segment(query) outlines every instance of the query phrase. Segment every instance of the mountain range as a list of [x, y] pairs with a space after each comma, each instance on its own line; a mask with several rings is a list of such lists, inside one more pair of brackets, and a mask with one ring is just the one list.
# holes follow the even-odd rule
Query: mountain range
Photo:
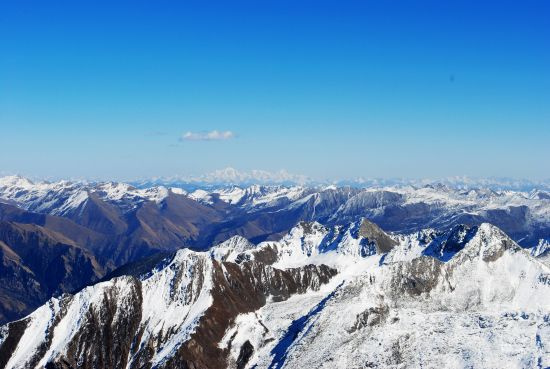
[[161, 258], [126, 267], [124, 273], [70, 294], [53, 297], [27, 317], [4, 325], [0, 330], [0, 368], [180, 368], [429, 367], [541, 368], [550, 366], [550, 266], [544, 256], [548, 250], [540, 246], [535, 257], [494, 225], [487, 223], [476, 226], [458, 225], [446, 231], [428, 229], [405, 235], [391, 235], [364, 218], [346, 225], [325, 226], [317, 222], [301, 222], [277, 241], [266, 241], [256, 244], [240, 236], [235, 236], [205, 251], [182, 249]]
[[383, 367], [545, 367], [550, 365], [549, 295], [550, 277], [550, 192], [543, 189], [520, 191], [454, 187], [446, 184], [378, 186], [292, 185], [147, 186], [114, 182], [44, 182], [13, 176], [0, 178], [0, 324], [0, 368], [222, 368]]
[[315, 221], [330, 227], [346, 225], [365, 217], [397, 236], [426, 230], [445, 231], [461, 224], [473, 226], [488, 222], [500, 228], [522, 247], [533, 248], [550, 240], [550, 191], [532, 190], [528, 192], [504, 190], [500, 191], [485, 188], [463, 189], [440, 184], [420, 187], [408, 186], [381, 187], [252, 185], [247, 187], [228, 186], [188, 189], [160, 186], [142, 188], [127, 184], [111, 182], [34, 182], [22, 177], [13, 176], [0, 178], [0, 249], [2, 260], [0, 307], [0, 323], [23, 317], [51, 297], [74, 291], [103, 278], [124, 265], [170, 253], [185, 247], [200, 251], [238, 235], [255, 243], [280, 240], [300, 221]]

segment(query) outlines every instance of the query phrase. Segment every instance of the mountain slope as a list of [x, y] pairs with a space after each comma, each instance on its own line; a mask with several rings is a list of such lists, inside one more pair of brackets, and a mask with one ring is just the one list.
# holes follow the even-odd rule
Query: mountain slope
[[[0, 233], [3, 262], [3, 267], [0, 274], [8, 288], [0, 288], [0, 322], [17, 319], [36, 308], [52, 296], [61, 292], [69, 292], [87, 285], [119, 266], [159, 252], [172, 251], [194, 243], [198, 239], [200, 231], [220, 218], [218, 211], [187, 198], [170, 193], [159, 203], [148, 201], [141, 202], [125, 213], [124, 209], [103, 200], [95, 193], [91, 193], [74, 209], [70, 210], [64, 205], [65, 211], [62, 216], [31, 212], [12, 204], [0, 203], [0, 220], [18, 225], [19, 229], [25, 228], [25, 237], [7, 241], [8, 233]], [[35, 243], [29, 244], [30, 239], [44, 239], [44, 237], [56, 239], [49, 244], [57, 243], [71, 246], [69, 250], [76, 250], [85, 256], [71, 254], [61, 256], [58, 249], [39, 249]], [[56, 269], [49, 271], [50, 276], [33, 276], [38, 271], [31, 267], [31, 272], [27, 271], [29, 265], [50, 264], [57, 260]], [[53, 200], [54, 196], [48, 192], [42, 200], [36, 200], [35, 195], [29, 196], [33, 205], [27, 208], [39, 209], [38, 204], [47, 199], [51, 204], [59, 202]], [[71, 284], [56, 277], [64, 273], [72, 276]], [[19, 254], [13, 249], [25, 249], [26, 253], [23, 265]], [[94, 272], [90, 272], [89, 265], [92, 261]], [[14, 191], [14, 195], [23, 196], [20, 192]], [[56, 210], [51, 214], [60, 214]], [[54, 259], [63, 257], [63, 261]]]
[[[446, 229], [459, 224], [478, 225], [484, 222], [489, 222], [498, 226], [524, 247], [536, 246], [539, 239], [550, 239], [550, 195], [546, 190], [539, 189], [528, 192], [482, 188], [465, 188], [436, 184], [419, 187], [404, 185], [390, 187], [372, 186], [367, 187], [331, 186], [276, 186], [252, 185], [247, 187], [229, 186], [212, 187], [212, 185], [189, 192], [179, 188], [168, 188], [161, 186], [138, 188], [123, 183], [43, 182], [34, 183], [22, 177], [0, 177], [0, 199], [30, 211], [46, 214], [64, 216], [93, 230], [121, 234], [129, 225], [124, 215], [137, 211], [146, 204], [155, 204], [162, 208], [163, 204], [176, 198], [188, 200], [186, 214], [211, 214], [208, 227], [199, 226], [194, 230], [184, 232], [183, 237], [195, 246], [207, 247], [214, 243], [222, 242], [234, 235], [241, 235], [258, 242], [267, 239], [277, 239], [300, 221], [318, 221], [324, 224], [345, 224], [356, 220], [361, 217], [367, 217], [389, 231], [400, 233], [408, 233], [427, 228]], [[175, 226], [187, 227], [176, 218]]]
[[86, 250], [79, 247], [70, 240], [60, 234], [40, 226], [0, 221], [0, 319], [4, 321], [14, 319], [28, 313], [44, 302], [52, 295], [64, 292], [71, 292], [85, 284], [100, 278], [104, 272], [92, 254]]
[[[392, 253], [407, 254], [399, 245], [388, 254], [371, 256], [359, 261], [333, 259], [342, 272], [320, 293], [296, 296], [280, 304], [269, 304], [252, 314], [239, 316], [235, 325], [226, 334], [224, 339], [242, 343], [247, 342], [254, 348], [249, 364], [258, 368], [349, 367], [435, 367], [536, 368], [550, 366], [550, 325], [548, 321], [548, 308], [550, 301], [549, 269], [531, 257], [498, 229], [486, 223], [474, 230], [471, 238], [463, 242], [460, 249], [447, 263], [428, 256], [416, 257], [414, 251], [407, 259], [391, 262]], [[230, 357], [230, 363], [238, 361], [239, 351], [234, 349]], [[256, 321], [261, 320], [270, 334], [267, 338], [261, 333], [265, 329]]]
[[[42, 367], [71, 368], [78, 362], [85, 368], [118, 368], [122, 367], [137, 368], [147, 365], [170, 367], [218, 367], [223, 364], [224, 352], [213, 343], [219, 341], [236, 314], [257, 310], [269, 300], [283, 300], [294, 294], [317, 288], [331, 278], [337, 271], [324, 266], [308, 266], [283, 271], [262, 263], [250, 261], [240, 264], [217, 261], [204, 252], [200, 253], [183, 249], [161, 269], [139, 278], [124, 276], [86, 288], [74, 296], [67, 295], [59, 299], [54, 298], [20, 323], [11, 323], [7, 329], [2, 331], [0, 354], [0, 363], [5, 363], [6, 367]], [[5, 344], [14, 338], [9, 327], [20, 324], [25, 326], [25, 333], [16, 339], [18, 348], [8, 350]]]
[[550, 365], [550, 328], [548, 310], [550, 303], [550, 269], [520, 247], [499, 229], [489, 224], [473, 227], [457, 227], [445, 232], [428, 230], [406, 236], [390, 236], [365, 219], [345, 226], [328, 227], [315, 223], [301, 223], [279, 241], [267, 241], [256, 246], [238, 236], [206, 252], [181, 250], [146, 273], [118, 277], [87, 288], [76, 294], [53, 299], [29, 316], [0, 328], [0, 364], [7, 368], [30, 367], [69, 368], [78, 365], [85, 368], [197, 367], [218, 368], [388, 367], [465, 367], [478, 365], [490, 368], [513, 367], [544, 367]]
[[[447, 243], [445, 249], [437, 249], [442, 236], [448, 229], [464, 224], [473, 227], [488, 221], [500, 227], [524, 247], [531, 247], [550, 237], [550, 195], [541, 189], [528, 192], [452, 188], [443, 185], [366, 188], [327, 186], [268, 186], [252, 185], [247, 187], [227, 186], [216, 188], [202, 188], [191, 191], [160, 186], [137, 188], [128, 184], [111, 182], [98, 183], [72, 182], [33, 182], [20, 177], [0, 177], [0, 220], [39, 226], [47, 232], [54, 232], [69, 240], [71, 244], [89, 253], [97, 262], [102, 273], [108, 273], [123, 265], [159, 254], [169, 254], [183, 247], [205, 250], [236, 235], [249, 239], [252, 243], [281, 240], [297, 223], [304, 221], [319, 221], [343, 238], [343, 229], [367, 217], [383, 228], [408, 239], [418, 252], [418, 257], [422, 254], [450, 258], [455, 252], [452, 242]], [[0, 294], [0, 305], [13, 312], [20, 311], [21, 315], [9, 315], [13, 319], [19, 319], [28, 311], [14, 306], [36, 307], [62, 288], [47, 289], [40, 284], [39, 291], [22, 294], [17, 297]], [[394, 242], [377, 240], [375, 228], [363, 230], [372, 233], [365, 244], [354, 246], [358, 255], [365, 256], [390, 250]], [[4, 276], [15, 284], [29, 284], [25, 269], [8, 267]], [[429, 248], [420, 253], [421, 242], [410, 237], [411, 233], [426, 232], [429, 227], [434, 234], [425, 236], [439, 239]], [[24, 296], [36, 294], [44, 297], [32, 305]], [[96, 276], [90, 276], [79, 288], [91, 284]], [[0, 324], [9, 318], [0, 316]], [[15, 259], [7, 257], [11, 266]], [[362, 232], [358, 227], [352, 232]]]

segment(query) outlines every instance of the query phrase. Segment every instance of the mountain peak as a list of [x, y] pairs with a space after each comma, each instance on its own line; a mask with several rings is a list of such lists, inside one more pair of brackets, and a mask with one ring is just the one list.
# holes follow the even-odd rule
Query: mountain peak
[[209, 252], [212, 258], [220, 261], [224, 261], [235, 262], [240, 254], [246, 251], [254, 249], [257, 246], [255, 245], [245, 238], [239, 235], [236, 235], [223, 242], [211, 248]]
[[502, 256], [506, 251], [510, 251], [514, 252], [522, 250], [513, 240], [500, 229], [491, 223], [482, 223], [481, 225], [472, 228], [472, 232], [469, 237], [469, 240], [461, 251], [457, 253], [453, 259], [463, 259], [465, 256], [471, 259], [475, 257], [481, 257], [482, 260], [486, 262], [491, 262], [496, 260]]
[[376, 244], [377, 253], [380, 254], [389, 252], [392, 248], [399, 243], [392, 238], [379, 227], [379, 226], [365, 218], [363, 218], [360, 224], [359, 235], [364, 238]]
[[543, 256], [548, 255], [550, 254], [550, 241], [547, 239], [540, 239], [537, 245], [531, 249], [531, 255], [535, 257]]
[[32, 181], [26, 178], [19, 175], [10, 175], [12, 176], [8, 176], [2, 177], [0, 179], [0, 187], [12, 187], [14, 186], [22, 188], [31, 188], [34, 184]]

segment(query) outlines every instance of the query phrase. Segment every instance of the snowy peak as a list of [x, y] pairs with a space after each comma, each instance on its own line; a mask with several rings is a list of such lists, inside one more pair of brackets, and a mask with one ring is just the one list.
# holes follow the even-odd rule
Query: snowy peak
[[211, 257], [219, 261], [235, 262], [240, 254], [246, 251], [253, 250], [256, 246], [245, 238], [241, 236], [234, 236], [226, 241], [211, 248], [209, 252], [210, 252]]
[[537, 245], [531, 249], [531, 255], [534, 257], [542, 257], [548, 255], [550, 255], [550, 241], [545, 239], [540, 239]]
[[[344, 267], [324, 294], [301, 296], [282, 304], [270, 304], [251, 314], [240, 315], [225, 337], [238, 344], [237, 349], [231, 349], [231, 358], [237, 362], [243, 347], [253, 352], [246, 367], [268, 368], [280, 365], [290, 368], [330, 365], [330, 367], [358, 367], [367, 362], [372, 366], [418, 366], [439, 367], [449, 363], [456, 363], [457, 367], [470, 366], [480, 363], [485, 367], [538, 367], [550, 365], [550, 351], [539, 347], [550, 344], [550, 326], [544, 322], [548, 319], [547, 307], [550, 302], [549, 270], [525, 253], [499, 229], [489, 224], [484, 224], [478, 227], [465, 227], [453, 229], [441, 236], [463, 246], [447, 264], [435, 258], [422, 255], [399, 261], [379, 262], [384, 256], [349, 257], [343, 265], [343, 259], [335, 254], [327, 259]], [[387, 255], [403, 252], [409, 245], [400, 242]], [[439, 237], [428, 231], [424, 233], [428, 244]], [[261, 332], [270, 332], [271, 341], [266, 341]], [[465, 357], [464, 351], [471, 353]]]
[[[550, 304], [550, 270], [522, 249], [497, 227], [487, 223], [476, 227], [459, 226], [444, 232], [428, 230], [405, 236], [389, 235], [366, 219], [343, 226], [325, 226], [316, 222], [301, 222], [279, 241], [263, 242], [256, 246], [240, 236], [235, 236], [203, 253], [183, 248], [140, 277], [123, 276], [88, 287], [76, 294], [53, 299], [29, 316], [0, 328], [0, 360], [6, 368], [77, 367], [135, 368], [148, 367], [166, 368], [181, 367], [217, 368], [226, 367], [256, 368], [321, 366], [354, 367], [366, 362], [379, 364], [399, 362], [404, 365], [435, 367], [444, 362], [459, 362], [467, 366], [480, 360], [489, 367], [502, 367], [507, 362], [519, 367], [537, 367], [526, 363], [550, 364], [550, 353], [539, 348], [550, 343], [547, 308]], [[428, 255], [429, 248], [451, 255], [447, 261]], [[462, 356], [462, 350], [475, 353], [482, 349], [483, 357]], [[500, 343], [513, 342], [514, 350]]]
[[[138, 189], [125, 183], [109, 182], [93, 184], [82, 182], [70, 182], [66, 181], [52, 182], [33, 182], [25, 178], [17, 176], [0, 178], [0, 199], [13, 203], [27, 210], [36, 212], [63, 216], [76, 211], [84, 205], [92, 193], [102, 200], [119, 206], [124, 211], [131, 210], [144, 201], [151, 201], [159, 203], [169, 195], [170, 190], [162, 186], [143, 189]], [[174, 193], [182, 193], [176, 189]]]
[[16, 188], [27, 189], [31, 188], [34, 185], [33, 182], [26, 178], [16, 175], [12, 175], [14, 176], [9, 176], [1, 177], [0, 180], [0, 188], [8, 188], [12, 187]]
[[[249, 259], [260, 253], [264, 256], [266, 250], [276, 253], [274, 265], [281, 268], [285, 268], [308, 263], [324, 263], [338, 268], [342, 256], [352, 262], [378, 255], [382, 257], [381, 263], [388, 264], [404, 261], [408, 262], [416, 258], [430, 256], [442, 262], [462, 263], [466, 259], [478, 258], [485, 262], [495, 261], [505, 253], [523, 252], [522, 248], [497, 227], [488, 223], [473, 227], [458, 225], [446, 231], [427, 230], [409, 235], [389, 235], [376, 225], [366, 219], [343, 226], [326, 227], [316, 222], [301, 222], [295, 227], [279, 242], [272, 241], [260, 243], [257, 248], [242, 252]], [[243, 254], [237, 260], [245, 258]]]
[[375, 224], [363, 218], [360, 225], [359, 232], [359, 236], [367, 240], [368, 243], [373, 243], [376, 247], [377, 253], [379, 254], [386, 253], [391, 251], [393, 247], [397, 245], [397, 241], [392, 238], [379, 227]]
[[325, 226], [317, 222], [301, 222], [293, 228], [279, 241], [268, 241], [260, 243], [256, 248], [244, 252], [235, 259], [238, 260], [268, 260], [276, 267], [285, 269], [311, 263], [316, 264], [326, 263], [335, 267], [339, 267], [331, 261], [335, 257], [342, 257], [359, 260], [372, 255], [387, 253], [398, 244], [397, 240], [383, 231], [379, 227], [365, 219], [346, 225]]
[[70, 210], [79, 206], [88, 199], [87, 192], [81, 185], [65, 181], [55, 182], [57, 183], [41, 182], [35, 183], [27, 179], [15, 176], [17, 177], [5, 177], [0, 179], [0, 199], [19, 205], [27, 210], [43, 213], [50, 213], [54, 215], [60, 215]]
[[469, 240], [464, 247], [453, 259], [461, 260], [466, 257], [470, 258], [479, 257], [486, 262], [492, 262], [496, 260], [506, 252], [510, 252], [515, 253], [523, 250], [519, 246], [497, 227], [488, 223], [483, 223], [478, 227], [474, 227], [468, 236]]
[[198, 201], [210, 204], [219, 201], [251, 213], [259, 213], [263, 211], [279, 211], [297, 220], [319, 221], [324, 224], [344, 224], [353, 222], [362, 217], [366, 217], [388, 230], [401, 233], [408, 233], [431, 227], [437, 229], [447, 229], [458, 224], [478, 225], [484, 222], [490, 222], [502, 228], [515, 239], [522, 242], [523, 247], [534, 246], [538, 240], [533, 238], [538, 234], [546, 234], [550, 223], [550, 200], [545, 197], [544, 191], [530, 192], [494, 190], [487, 188], [472, 188], [467, 190], [444, 185], [377, 187], [362, 188], [327, 186], [312, 186], [308, 187], [252, 185], [248, 187], [235, 186], [195, 190], [190, 196]]
[[161, 203], [172, 191], [162, 186], [143, 189], [139, 189], [124, 183], [117, 183], [112, 182], [108, 183], [102, 183], [95, 186], [90, 190], [97, 194], [102, 200], [116, 204], [127, 210], [131, 210], [144, 201], [151, 201], [157, 203]]
[[550, 200], [550, 193], [549, 191], [539, 190], [532, 190], [529, 194], [529, 198], [533, 199], [546, 200]]
[[[135, 360], [139, 361], [141, 356], [125, 352], [134, 338], [132, 331], [140, 327], [140, 342], [148, 343], [152, 350], [147, 353], [149, 359], [153, 364], [163, 362], [181, 342], [188, 339], [199, 318], [212, 302], [210, 292], [212, 285], [210, 270], [212, 266], [207, 256], [181, 250], [167, 266], [141, 281], [133, 277], [123, 276], [86, 288], [74, 296], [66, 295], [59, 299], [53, 298], [46, 304], [21, 322], [26, 328], [22, 336], [18, 338], [19, 344], [12, 353], [6, 368], [17, 367], [47, 367], [49, 362], [64, 361], [74, 368], [79, 360], [88, 360], [90, 366], [124, 367], [126, 363], [130, 364]], [[102, 354], [87, 359], [87, 350], [98, 350], [112, 336], [118, 337], [106, 351], [109, 355]], [[153, 343], [159, 336], [163, 336], [163, 345], [159, 346]], [[4, 332], [7, 336], [11, 338], [11, 332]]]
[[294, 201], [298, 200], [308, 192], [304, 187], [294, 186], [289, 187], [280, 185], [274, 186], [258, 185], [256, 184], [246, 187], [231, 186], [231, 187], [217, 189], [210, 192], [202, 192], [202, 190], [198, 190], [193, 193], [197, 199], [204, 199], [203, 201], [211, 202], [214, 197], [228, 204], [235, 205], [242, 208], [250, 210], [256, 210], [288, 205]]
[[[267, 239], [289, 230], [289, 225], [302, 220], [315, 221], [329, 225], [353, 223], [361, 218], [368, 218], [386, 230], [404, 234], [427, 228], [447, 229], [458, 224], [478, 225], [484, 222], [490, 222], [502, 228], [514, 239], [526, 247], [535, 246], [541, 236], [545, 237], [550, 227], [550, 200], [544, 190], [534, 190], [530, 192], [495, 190], [488, 188], [475, 188], [463, 189], [445, 185], [368, 187], [368, 188], [328, 186], [265, 185], [253, 184], [246, 186], [196, 186], [189, 192], [180, 188], [159, 186], [145, 187], [113, 182], [98, 183], [70, 182], [33, 182], [20, 177], [0, 177], [0, 199], [34, 212], [73, 217], [78, 217], [81, 211], [93, 196], [116, 207], [115, 211], [125, 214], [148, 202], [160, 204], [170, 195], [186, 197], [211, 208], [223, 209], [229, 224], [233, 217], [241, 217], [244, 211], [249, 217], [245, 225], [233, 232], [216, 237], [215, 241], [222, 241], [234, 234], [241, 234], [258, 239]], [[257, 235], [251, 235], [245, 231], [253, 228]]]
[[[122, 276], [88, 287], [76, 294], [52, 299], [29, 316], [0, 329], [0, 361], [7, 368], [77, 367], [140, 368], [144, 366], [165, 368], [178, 367], [193, 367], [216, 368], [224, 366], [225, 353], [216, 346], [233, 319], [240, 313], [257, 310], [271, 299], [283, 301], [294, 295], [317, 290], [337, 273], [329, 267], [311, 265], [283, 271], [256, 261], [246, 261], [239, 265], [226, 260], [222, 262], [207, 252], [198, 252], [182, 249], [160, 266], [141, 277]], [[235, 237], [214, 250], [245, 250], [251, 246], [245, 239]]]
[[272, 185], [282, 184], [291, 185], [299, 185], [313, 182], [305, 176], [290, 173], [285, 170], [274, 171], [258, 170], [251, 170], [245, 171], [236, 169], [228, 166], [227, 168], [216, 170], [203, 175], [193, 176], [176, 176], [164, 178], [158, 178], [142, 181], [143, 184], [167, 184], [200, 185], [208, 185], [221, 187], [231, 185], [235, 185], [244, 186], [253, 184]]

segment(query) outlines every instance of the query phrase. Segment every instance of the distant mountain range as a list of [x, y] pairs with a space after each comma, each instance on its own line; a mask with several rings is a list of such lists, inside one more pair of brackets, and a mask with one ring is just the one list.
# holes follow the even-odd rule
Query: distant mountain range
[[[271, 186], [276, 185], [291, 186], [324, 187], [332, 185], [339, 187], [348, 186], [359, 188], [402, 187], [406, 186], [421, 187], [441, 184], [458, 189], [478, 189], [483, 188], [497, 190], [529, 191], [534, 190], [550, 190], [550, 178], [543, 180], [535, 180], [501, 177], [476, 177], [458, 176], [438, 178], [386, 178], [364, 177], [332, 179], [316, 179], [304, 175], [291, 173], [285, 170], [274, 171], [258, 170], [252, 170], [244, 171], [229, 167], [198, 175], [177, 175], [161, 177], [155, 177], [126, 181], [129, 184], [137, 188], [148, 188], [158, 186], [182, 188], [189, 191], [197, 189], [208, 189], [232, 186], [247, 187], [253, 185], [263, 185]], [[86, 180], [78, 179], [71, 182], [100, 183], [100, 180]], [[51, 182], [58, 182], [58, 179], [47, 179]], [[35, 182], [41, 182], [45, 179], [36, 179]], [[19, 176], [7, 176], [1, 172], [6, 178]]]
[[192, 190], [199, 188], [212, 188], [235, 185], [235, 186], [266, 185], [305, 186], [309, 187], [334, 185], [339, 187], [344, 186], [359, 187], [357, 188], [396, 186], [409, 186], [422, 187], [428, 185], [442, 184], [459, 189], [473, 189], [484, 188], [498, 190], [530, 191], [535, 189], [544, 190], [550, 190], [550, 179], [537, 181], [502, 177], [475, 178], [463, 176], [430, 179], [426, 178], [421, 179], [393, 178], [377, 178], [359, 177], [352, 179], [314, 179], [303, 175], [293, 174], [283, 170], [276, 172], [261, 170], [242, 171], [230, 167], [214, 171], [206, 174], [194, 176], [177, 176], [150, 178], [129, 182], [134, 186], [144, 188], [155, 186], [178, 187]]

